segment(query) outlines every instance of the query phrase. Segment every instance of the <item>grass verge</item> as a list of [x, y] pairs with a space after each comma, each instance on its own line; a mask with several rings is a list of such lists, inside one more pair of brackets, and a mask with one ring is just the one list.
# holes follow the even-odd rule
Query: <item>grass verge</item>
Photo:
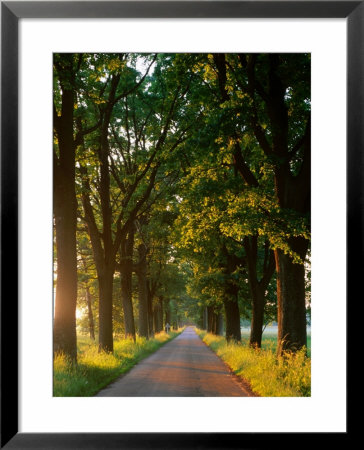
[[154, 352], [167, 342], [171, 340], [181, 333], [182, 329], [168, 333], [163, 332], [156, 334], [154, 338], [148, 340], [138, 336], [135, 343], [132, 339], [119, 339], [114, 341], [114, 354], [98, 351], [98, 345], [86, 336], [78, 336], [78, 365], [73, 365], [68, 362], [64, 355], [60, 354], [54, 357], [53, 384], [53, 395], [56, 397], [75, 397], [92, 396], [122, 374], [129, 370], [142, 359]]
[[195, 329], [200, 337], [233, 371], [236, 375], [241, 377], [248, 381], [253, 391], [260, 396], [265, 397], [309, 397], [311, 394], [311, 359], [305, 355], [304, 349], [294, 354], [290, 353], [286, 353], [284, 357], [277, 357], [275, 352], [270, 348], [254, 349], [245, 344], [235, 343], [228, 343], [224, 337], [214, 335], [205, 331]]

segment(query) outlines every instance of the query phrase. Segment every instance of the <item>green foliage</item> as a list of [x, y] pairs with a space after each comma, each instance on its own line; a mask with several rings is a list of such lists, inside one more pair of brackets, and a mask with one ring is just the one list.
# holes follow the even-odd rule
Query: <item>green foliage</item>
[[[221, 308], [227, 284], [237, 285], [241, 316], [250, 319], [251, 307], [244, 238], [258, 235], [257, 277], [263, 277], [264, 246], [267, 241], [270, 249], [281, 249], [300, 265], [305, 262], [291, 247], [290, 240], [299, 237], [310, 241], [310, 215], [294, 208], [282, 207], [276, 191], [276, 171], [288, 164], [290, 180], [298, 176], [303, 167], [304, 151], [300, 143], [304, 135], [310, 115], [310, 54], [277, 54], [274, 74], [271, 54], [224, 54], [223, 74], [216, 54], [201, 54], [85, 53], [54, 56], [54, 104], [55, 118], [60, 116], [62, 90], [67, 89], [74, 93], [74, 137], [76, 156], [76, 189], [78, 205], [78, 309], [84, 313], [78, 320], [79, 329], [85, 332], [88, 328], [86, 289], [90, 291], [96, 333], [98, 329], [98, 278], [107, 265], [121, 263], [116, 245], [131, 227], [135, 227], [135, 245], [131, 263], [138, 265], [137, 247], [142, 244], [146, 247], [148, 286], [155, 302], [160, 295], [168, 302], [174, 319], [188, 318], [197, 324], [203, 307], [209, 305]], [[257, 128], [264, 134], [268, 145], [273, 148], [277, 141], [278, 129], [270, 113], [267, 97], [274, 75], [279, 78], [284, 94], [284, 109], [287, 113], [286, 155], [267, 151], [257, 137]], [[114, 278], [113, 311], [115, 334], [123, 333], [123, 314], [120, 298], [120, 281], [117, 273]], [[274, 276], [266, 291], [265, 323], [276, 319], [276, 278]], [[306, 263], [307, 307], [310, 311], [310, 266]], [[97, 265], [95, 240], [98, 244], [105, 266]], [[136, 275], [133, 275], [133, 302], [137, 306]], [[54, 135], [54, 154], [59, 157], [58, 138]], [[237, 160], [240, 154], [244, 163], [245, 177]], [[229, 258], [235, 260], [233, 270], [227, 270]], [[85, 211], [85, 197], [89, 200], [91, 213]], [[93, 219], [95, 229], [92, 243], [90, 228]], [[255, 79], [255, 88], [250, 87], [252, 75]], [[107, 174], [101, 174], [107, 165]]]

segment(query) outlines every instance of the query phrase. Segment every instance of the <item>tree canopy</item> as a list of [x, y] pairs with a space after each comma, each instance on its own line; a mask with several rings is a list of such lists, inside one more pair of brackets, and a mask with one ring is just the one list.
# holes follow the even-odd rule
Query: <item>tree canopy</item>
[[112, 352], [114, 335], [119, 334], [135, 339], [136, 332], [147, 338], [164, 329], [167, 323], [176, 327], [190, 322], [218, 334], [225, 330], [227, 340], [240, 341], [241, 319], [251, 321], [250, 345], [260, 347], [263, 328], [268, 321], [278, 321], [280, 350], [297, 350], [306, 345], [306, 318], [309, 305], [310, 191], [310, 54], [146, 54], [128, 53], [88, 54], [54, 54], [54, 205], [56, 289], [54, 333], [54, 349], [76, 359], [77, 325], [98, 340], [100, 350]]

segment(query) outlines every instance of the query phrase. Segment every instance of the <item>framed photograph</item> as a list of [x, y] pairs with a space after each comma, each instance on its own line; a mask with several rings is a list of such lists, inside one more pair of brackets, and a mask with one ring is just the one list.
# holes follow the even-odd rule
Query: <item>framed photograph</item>
[[[348, 439], [350, 429], [347, 398], [348, 300], [358, 294], [363, 265], [359, 262], [363, 247], [363, 155], [364, 6], [362, 1], [135, 1], [8, 1], [1, 2], [1, 425], [1, 448], [52, 448], [57, 449], [104, 448], [257, 448], [284, 438], [287, 448], [299, 438], [308, 443], [312, 433], [326, 440], [329, 433], [339, 440]], [[88, 54], [87, 64], [94, 64], [93, 55], [121, 55], [147, 55], [143, 64], [136, 58], [133, 63], [145, 71], [154, 54], [233, 55], [223, 64], [231, 70], [252, 62], [242, 54], [257, 55], [263, 73], [266, 55], [285, 54], [308, 55], [311, 102], [310, 116], [312, 148], [310, 196], [312, 241], [311, 251], [312, 285], [312, 382], [309, 396], [235, 397], [105, 397], [53, 395], [53, 263], [54, 163], [58, 150], [53, 155], [53, 127], [64, 112], [60, 99], [58, 111], [53, 109], [54, 84], [60, 86], [59, 95], [63, 96], [68, 81], [60, 75], [66, 64], [58, 55]], [[92, 99], [92, 87], [74, 108], [83, 108], [82, 100], [103, 112], [100, 98]], [[297, 57], [297, 66], [284, 62], [292, 74], [305, 70], [306, 64]], [[126, 119], [125, 141], [130, 143], [128, 109], [119, 109]], [[218, 80], [222, 98], [230, 92], [223, 75]], [[188, 100], [179, 117], [192, 109]], [[87, 136], [79, 120], [79, 136]], [[115, 58], [107, 62], [112, 75]], [[79, 68], [90, 74], [79, 58]], [[213, 61], [220, 72], [217, 55]], [[96, 75], [90, 84], [100, 82]], [[297, 153], [304, 142], [297, 142]], [[81, 166], [76, 167], [86, 180]], [[125, 64], [121, 56], [117, 64]]]

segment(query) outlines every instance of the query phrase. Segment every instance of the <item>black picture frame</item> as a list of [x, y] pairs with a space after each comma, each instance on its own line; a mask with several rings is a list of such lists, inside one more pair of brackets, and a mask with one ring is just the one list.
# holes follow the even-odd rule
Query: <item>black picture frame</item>
[[[261, 448], [264, 443], [270, 445], [281, 438], [280, 433], [92, 433], [18, 433], [18, 324], [9, 318], [18, 318], [17, 290], [18, 286], [18, 131], [18, 20], [22, 18], [232, 18], [347, 18], [347, 24], [347, 254], [347, 293], [346, 306], [359, 291], [359, 282], [363, 273], [363, 199], [364, 89], [364, 1], [142, 1], [93, 1], [49, 2], [17, 1], [1, 2], [1, 448], [18, 449], [170, 449], [194, 448], [198, 449]], [[348, 408], [347, 433], [335, 433], [335, 442], [339, 445], [349, 438], [350, 424]], [[286, 433], [282, 448], [288, 448], [298, 441], [297, 433]], [[308, 444], [312, 437], [307, 433], [301, 433], [299, 439], [300, 445]], [[322, 439], [327, 443], [327, 434], [316, 433], [315, 444]]]

